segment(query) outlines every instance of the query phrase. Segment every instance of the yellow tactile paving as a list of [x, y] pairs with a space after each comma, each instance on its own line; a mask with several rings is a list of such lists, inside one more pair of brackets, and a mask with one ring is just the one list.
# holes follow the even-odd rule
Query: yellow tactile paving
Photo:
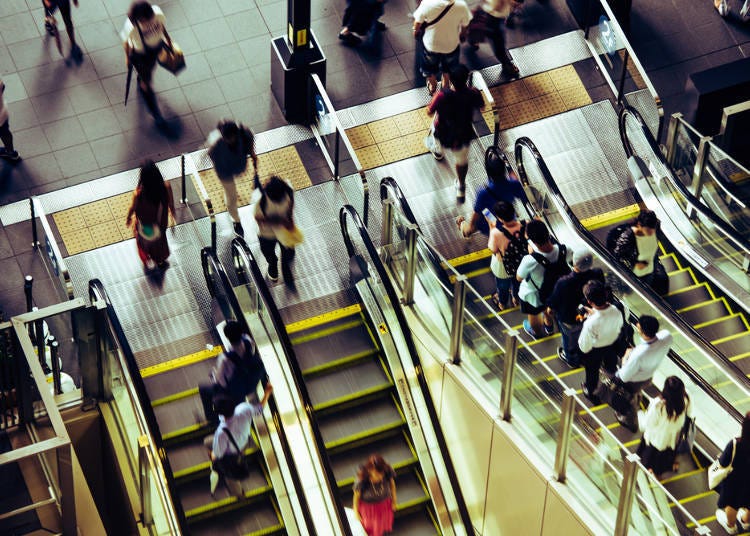
[[117, 225], [112, 221], [97, 224], [89, 227], [91, 237], [96, 248], [101, 247], [119, 242], [123, 240], [123, 237]]
[[531, 100], [532, 105], [538, 109], [542, 117], [546, 117], [567, 111], [566, 108], [559, 94], [556, 92], [554, 93], [546, 94]]
[[[646, 88], [645, 83], [641, 75], [629, 57], [629, 60], [627, 66], [628, 71], [632, 78], [635, 85], [640, 89]], [[622, 61], [625, 57], [625, 50], [621, 49], [618, 52], [618, 53]]]
[[379, 144], [379, 148], [384, 157], [387, 155], [386, 162], [388, 163], [407, 158], [410, 156], [409, 148], [405, 145], [402, 138], [394, 138], [396, 139], [389, 140]]
[[524, 84], [522, 80], [519, 80], [497, 86], [497, 91], [492, 93], [498, 106], [505, 106], [526, 100], [531, 98], [528, 89]]
[[58, 212], [53, 214], [53, 219], [61, 234], [84, 228], [87, 227], [81, 211], [79, 207], [75, 207], [73, 208]]
[[368, 123], [368, 127], [376, 143], [379, 143], [397, 138], [400, 135], [393, 116], [373, 122]]
[[423, 109], [417, 109], [411, 111], [399, 114], [393, 118], [399, 131], [402, 136], [425, 130], [427, 127], [424, 122], [424, 117], [428, 117]]
[[69, 256], [93, 249], [96, 247], [94, 241], [88, 228], [81, 228], [65, 235], [61, 234], [64, 244]]
[[370, 169], [384, 165], [385, 161], [377, 145], [373, 145], [354, 150], [356, 153], [361, 165], [365, 169]]
[[82, 216], [87, 226], [90, 227], [105, 222], [113, 220], [113, 216], [106, 199], [105, 199], [89, 203], [80, 207]]
[[569, 87], [581, 85], [582, 87], [582, 83], [573, 65], [566, 65], [566, 66], [551, 70], [548, 73], [557, 90], [561, 90]]
[[367, 125], [365, 124], [353, 128], [347, 129], [346, 132], [352, 146], [355, 150], [375, 144], [375, 141]]
[[570, 87], [559, 90], [558, 92], [567, 110], [569, 110], [587, 105], [593, 103], [588, 93], [581, 83], [579, 87]]
[[521, 81], [526, 88], [530, 97], [537, 97], [551, 93], [556, 92], [556, 87], [551, 77], [546, 71], [523, 79]]

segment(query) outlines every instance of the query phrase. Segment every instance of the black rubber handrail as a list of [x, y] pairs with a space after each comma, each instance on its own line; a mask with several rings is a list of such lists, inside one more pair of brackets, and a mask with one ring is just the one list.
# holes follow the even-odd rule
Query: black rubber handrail
[[473, 526], [442, 429], [424, 374], [416, 347], [413, 340], [402, 309], [398, 306], [399, 300], [394, 288], [364, 223], [356, 210], [350, 205], [345, 205], [340, 209], [339, 218], [342, 234], [350, 259], [357, 254], [349, 232], [347, 221], [351, 220], [364, 244], [371, 262], [378, 274], [391, 304], [412, 361], [415, 373], [436, 438], [441, 456], [444, 461], [447, 474], [456, 499], [460, 517], [467, 534], [474, 534]]
[[[548, 193], [555, 199], [564, 216], [577, 234], [599, 257], [604, 259], [614, 268], [618, 277], [647, 296], [649, 303], [664, 316], [668, 318], [684, 332], [688, 334], [694, 343], [721, 363], [728, 364], [730, 368], [724, 372], [730, 373], [741, 383], [750, 387], [750, 380], [732, 363], [698, 333], [655, 292], [619, 263], [612, 253], [605, 247], [583, 226], [566, 201], [555, 182], [549, 169], [534, 143], [527, 137], [521, 137], [515, 141], [515, 153], [522, 181], [528, 182], [523, 163], [523, 148], [527, 149], [532, 155], [542, 173]], [[678, 354], [671, 349], [668, 356], [684, 373], [737, 421], [742, 422], [743, 415]]]
[[155, 462], [160, 463], [166, 479], [165, 483], [181, 530], [187, 533], [188, 529], [187, 519], [180, 500], [174, 500], [179, 497], [176, 484], [170, 462], [165, 449], [156, 417], [139, 368], [121, 324], [103, 284], [97, 277], [89, 281], [89, 297], [92, 302], [102, 299], [106, 306], [106, 314], [113, 332], [113, 335], [123, 354], [130, 378], [144, 416], [149, 434], [158, 454], [158, 458]]
[[681, 181], [675, 178], [673, 170], [666, 160], [654, 138], [639, 112], [631, 106], [623, 106], [618, 114], [620, 137], [626, 156], [629, 158], [635, 154], [627, 133], [626, 124], [627, 116], [632, 115], [641, 129], [644, 136], [652, 152], [658, 159], [664, 168], [669, 171], [667, 178], [670, 182], [690, 204], [693, 208], [714, 225], [746, 254], [750, 254], [750, 243], [722, 218], [714, 212], [699, 199], [694, 196]]
[[[274, 421], [285, 461], [292, 479], [292, 483], [300, 505], [308, 533], [314, 535], [314, 524], [309, 507], [294, 460], [287, 436], [283, 427], [281, 415], [273, 395], [268, 400], [268, 405]], [[201, 261], [209, 290], [214, 294], [213, 285], [218, 283], [210, 277], [208, 272], [209, 266], [214, 269], [219, 278], [222, 289], [227, 297], [236, 321], [240, 323], [244, 332], [250, 334], [250, 330], [243, 312], [224, 267], [218, 259], [214, 250], [210, 247], [206, 247], [201, 250]]]
[[[339, 527], [345, 536], [353, 536], [342, 502], [339, 498], [338, 489], [332, 467], [318, 423], [315, 416], [311, 399], [291, 341], [282, 318], [263, 276], [249, 247], [242, 237], [235, 237], [231, 243], [232, 254], [233, 260], [244, 257], [244, 261], [250, 272], [249, 276], [258, 292], [269, 315], [275, 331], [281, 345], [290, 370], [291, 370], [298, 395], [310, 424], [316, 446], [323, 466], [325, 483], [336, 507], [337, 511]], [[235, 265], [236, 275], [242, 284], [249, 284], [248, 275], [241, 273]]]

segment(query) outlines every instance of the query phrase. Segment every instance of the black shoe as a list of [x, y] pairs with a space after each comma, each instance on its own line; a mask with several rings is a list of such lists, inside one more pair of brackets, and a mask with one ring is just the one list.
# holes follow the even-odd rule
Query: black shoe
[[244, 237], [244, 230], [241, 223], [240, 222], [236, 222], [233, 224], [234, 228], [234, 232], [238, 235], [242, 237]]
[[381, 21], [377, 20], [375, 24], [375, 29], [378, 31], [385, 31], [387, 28], [386, 24]]
[[635, 422], [627, 415], [622, 414], [615, 412], [616, 419], [618, 423], [633, 433], [638, 433], [639, 430], [636, 422]]
[[514, 79], [519, 78], [520, 74], [520, 70], [516, 64], [512, 61], [502, 63], [502, 69], [501, 71], [502, 75], [509, 79]]
[[581, 386], [583, 395], [594, 405], [600, 405], [601, 403], [600, 399], [598, 397], [591, 393], [589, 391], [585, 384], [582, 383]]
[[569, 367], [572, 368], [577, 368], [578, 366], [579, 365], [575, 364], [568, 360], [567, 356], [562, 347], [558, 347], [557, 351], [557, 355], [559, 359]]
[[72, 46], [71, 51], [71, 56], [76, 62], [80, 62], [83, 58], [83, 54], [81, 48], [76, 44]]
[[158, 269], [163, 271], [170, 267], [170, 263], [166, 260], [164, 260], [156, 265]]
[[361, 39], [357, 36], [351, 33], [340, 33], [338, 37], [347, 45], [351, 46], [355, 46], [361, 44]]
[[278, 280], [278, 267], [269, 265], [267, 273], [268, 279], [272, 282], [277, 282]]

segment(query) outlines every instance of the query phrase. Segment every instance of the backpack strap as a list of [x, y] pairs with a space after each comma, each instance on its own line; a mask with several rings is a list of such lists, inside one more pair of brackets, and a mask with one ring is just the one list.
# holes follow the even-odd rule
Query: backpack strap
[[[499, 229], [506, 237], [509, 241], [512, 241], [515, 237], [515, 233], [510, 233], [505, 227], [501, 225]], [[525, 230], [526, 225], [526, 221], [525, 220], [521, 220], [521, 228], [519, 232], [519, 236], [523, 237]]]

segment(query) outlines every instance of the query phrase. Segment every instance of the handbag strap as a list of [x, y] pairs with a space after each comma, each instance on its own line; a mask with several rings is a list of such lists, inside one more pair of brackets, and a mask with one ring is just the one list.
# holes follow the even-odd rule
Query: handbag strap
[[728, 467], [732, 467], [735, 456], [736, 450], [736, 442], [737, 444], [736, 438], [732, 441], [733, 443], [732, 456]]
[[225, 425], [223, 429], [234, 447], [238, 454], [242, 454], [242, 452], [226, 424]]
[[426, 21], [422, 23], [422, 29], [426, 29], [427, 27], [435, 24], [441, 20], [453, 6], [455, 4], [452, 2], [442, 10], [442, 11], [434, 20], [430, 21]]

